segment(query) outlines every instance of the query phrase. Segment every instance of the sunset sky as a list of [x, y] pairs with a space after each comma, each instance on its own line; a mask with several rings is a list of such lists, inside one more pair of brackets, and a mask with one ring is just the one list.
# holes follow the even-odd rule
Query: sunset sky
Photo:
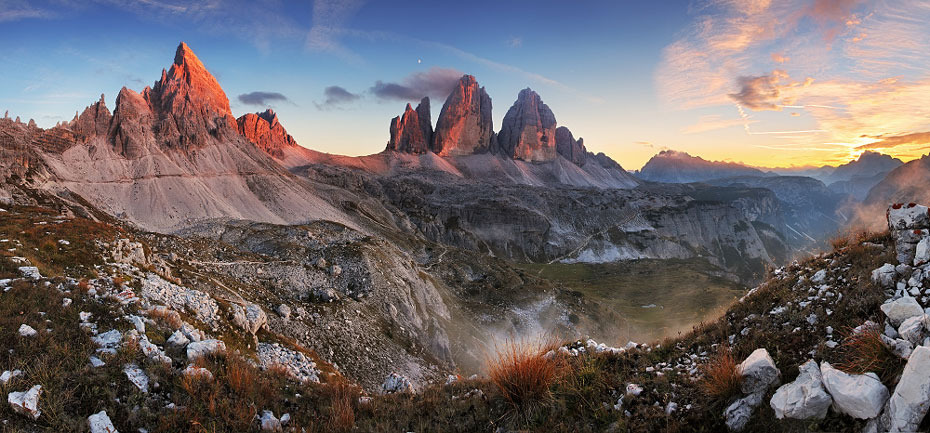
[[608, 154], [628, 169], [638, 169], [657, 151], [670, 147], [714, 160], [739, 161], [763, 167], [844, 163], [868, 148], [909, 160], [929, 153], [930, 135], [930, 2], [903, 0], [873, 1], [837, 0], [731, 0], [639, 2], [621, 1], [341, 1], [140, 0], [36, 1], [0, 0], [0, 57], [4, 73], [0, 85], [0, 109], [50, 127], [105, 94], [110, 109], [121, 86], [139, 90], [153, 83], [171, 63], [178, 41], [186, 41], [224, 86], [235, 116], [273, 106], [290, 133], [304, 146], [338, 154], [363, 155], [384, 150], [390, 118], [401, 113], [407, 101], [431, 95], [434, 123], [452, 83], [464, 73], [474, 74], [493, 99], [495, 130], [522, 87], [536, 89], [562, 124], [584, 138], [589, 150]]

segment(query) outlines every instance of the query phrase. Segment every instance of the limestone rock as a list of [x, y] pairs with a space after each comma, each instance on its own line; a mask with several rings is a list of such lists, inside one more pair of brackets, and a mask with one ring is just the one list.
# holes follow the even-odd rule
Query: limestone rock
[[742, 398], [735, 401], [726, 408], [724, 412], [727, 427], [730, 431], [739, 432], [743, 430], [750, 419], [754, 409], [762, 403], [764, 392], [758, 392]]
[[129, 381], [139, 389], [142, 393], [147, 393], [149, 389], [149, 378], [139, 366], [135, 364], [128, 364], [124, 366], [123, 371]]
[[571, 132], [567, 127], [559, 126], [556, 130], [556, 150], [558, 154], [571, 161], [578, 166], [583, 166], [587, 160], [588, 154], [582, 138], [575, 140]]
[[885, 314], [891, 324], [896, 327], [900, 326], [906, 319], [917, 316], [923, 316], [924, 310], [914, 297], [906, 296], [902, 297], [885, 303], [880, 306], [881, 311]]
[[98, 136], [103, 137], [107, 136], [109, 126], [112, 116], [105, 103], [104, 95], [102, 93], [98, 101], [85, 108], [85, 110], [71, 122], [70, 127], [78, 140], [85, 141]]
[[930, 214], [927, 206], [912, 204], [897, 204], [893, 205], [888, 209], [887, 214], [888, 225], [890, 230], [907, 230], [922, 229], [930, 227]]
[[36, 385], [26, 391], [20, 392], [12, 392], [8, 394], [8, 402], [13, 410], [36, 421], [41, 415], [41, 411], [38, 407], [39, 398], [42, 392], [42, 385]]
[[809, 419], [810, 418], [823, 419], [832, 403], [832, 397], [824, 390], [820, 369], [814, 360], [810, 360], [799, 367], [800, 373], [796, 380], [779, 388], [770, 400], [770, 404], [774, 411], [777, 418]]
[[433, 152], [441, 156], [449, 156], [466, 155], [485, 152], [489, 150], [493, 133], [492, 107], [490, 98], [483, 87], [480, 87], [474, 77], [470, 75], [464, 75], [445, 102], [439, 116], [433, 138], [432, 148]]
[[820, 368], [825, 389], [829, 392], [833, 399], [835, 408], [841, 412], [859, 419], [868, 419], [873, 418], [879, 414], [889, 395], [888, 390], [874, 373], [870, 373], [862, 375], [852, 375], [833, 368], [830, 364], [824, 361]]
[[118, 433], [118, 431], [104, 410], [88, 417], [87, 423], [91, 433]]
[[194, 378], [205, 381], [213, 381], [214, 377], [212, 373], [208, 369], [200, 367], [197, 367], [193, 365], [189, 365], [181, 372], [185, 377], [189, 377]]
[[213, 339], [194, 342], [187, 345], [186, 352], [188, 360], [192, 362], [200, 357], [216, 353], [222, 353], [226, 351], [226, 347], [224, 341]]
[[37, 331], [33, 328], [30, 326], [22, 323], [18, 330], [19, 335], [22, 337], [32, 337], [36, 335], [37, 335]]
[[766, 349], [760, 348], [756, 350], [740, 364], [740, 370], [743, 377], [743, 382], [741, 388], [744, 394], [753, 394], [757, 392], [763, 392], [771, 386], [777, 383], [780, 379], [780, 373]]
[[273, 412], [269, 410], [263, 410], [260, 418], [261, 430], [271, 432], [278, 432], [282, 431], [282, 424], [278, 418], [274, 416]]
[[500, 153], [511, 158], [529, 161], [549, 161], [555, 159], [557, 155], [556, 146], [556, 118], [549, 108], [533, 90], [527, 88], [520, 91], [516, 101], [506, 114], [504, 118], [497, 138]]
[[271, 108], [261, 113], [249, 113], [239, 117], [236, 121], [239, 133], [245, 137], [251, 142], [275, 158], [284, 158], [284, 149], [298, 146], [296, 141], [285, 129], [281, 124], [275, 112]]
[[234, 304], [231, 306], [233, 313], [233, 323], [254, 336], [262, 327], [267, 325], [267, 316], [263, 310], [258, 305], [250, 304], [244, 307]]
[[930, 316], [924, 315], [919, 316], [915, 316], [905, 319], [901, 324], [897, 330], [898, 334], [904, 339], [914, 344], [920, 343], [923, 339], [925, 333], [924, 324]]
[[386, 394], [401, 393], [414, 393], [414, 388], [412, 382], [405, 376], [395, 373], [391, 373], [382, 385], [382, 392]]
[[930, 369], [930, 348], [921, 346], [913, 350], [900, 379], [888, 402], [883, 420], [887, 417], [889, 430], [893, 432], [904, 432], [917, 431], [930, 406], [930, 377], [927, 373]]
[[420, 154], [429, 152], [433, 133], [430, 118], [429, 97], [424, 97], [415, 111], [408, 102], [404, 114], [392, 119], [390, 127], [390, 140], [387, 146], [387, 150], [394, 150], [400, 152]]
[[879, 268], [872, 271], [871, 276], [872, 282], [883, 288], [889, 288], [893, 286], [896, 273], [895, 266], [887, 263]]

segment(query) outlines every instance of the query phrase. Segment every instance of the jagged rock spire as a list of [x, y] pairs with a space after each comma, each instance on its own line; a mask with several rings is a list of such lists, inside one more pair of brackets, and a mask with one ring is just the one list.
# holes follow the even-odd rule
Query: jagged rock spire
[[464, 155], [485, 152], [491, 147], [493, 132], [492, 107], [491, 100], [484, 88], [479, 86], [474, 76], [464, 75], [446, 100], [439, 116], [434, 134], [432, 147], [434, 152], [441, 156]]
[[408, 102], [404, 114], [392, 119], [390, 127], [390, 140], [387, 145], [387, 149], [401, 152], [421, 154], [430, 151], [430, 145], [433, 133], [430, 118], [429, 98], [425, 96], [415, 110]]
[[237, 120], [238, 131], [250, 141], [272, 156], [278, 158], [284, 157], [284, 149], [297, 146], [296, 140], [290, 135], [286, 131], [279, 121], [277, 114], [270, 108], [265, 111], [260, 113], [251, 113], [241, 116]]
[[548, 161], [556, 158], [556, 120], [554, 115], [547, 105], [542, 101], [538, 94], [528, 87], [520, 92], [517, 99], [504, 117], [498, 137], [500, 152], [506, 156], [529, 161]]

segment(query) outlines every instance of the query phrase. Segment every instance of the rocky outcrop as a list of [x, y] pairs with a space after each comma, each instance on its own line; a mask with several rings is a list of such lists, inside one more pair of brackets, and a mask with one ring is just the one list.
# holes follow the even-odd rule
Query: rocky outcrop
[[774, 411], [776, 418], [811, 419], [809, 418], [824, 419], [832, 402], [832, 398], [823, 387], [821, 372], [815, 360], [810, 360], [799, 367], [800, 373], [796, 380], [779, 388], [770, 400], [770, 404]]
[[553, 113], [536, 92], [526, 87], [520, 92], [514, 104], [505, 115], [498, 137], [499, 152], [506, 156], [527, 161], [548, 161], [556, 158], [556, 120]]
[[79, 116], [76, 112], [74, 119], [70, 122], [70, 127], [76, 138], [81, 141], [85, 141], [97, 136], [106, 136], [112, 116], [109, 110], [106, 106], [103, 93], [101, 94], [100, 99], [86, 108]]
[[438, 119], [432, 145], [433, 152], [441, 156], [455, 156], [486, 152], [490, 149], [492, 142], [493, 130], [492, 109], [491, 100], [484, 88], [479, 86], [474, 76], [464, 75], [445, 102]]
[[268, 109], [260, 113], [249, 113], [240, 117], [236, 121], [239, 132], [251, 142], [275, 158], [280, 158], [284, 157], [284, 149], [298, 145], [296, 141], [285, 129], [279, 121], [276, 113], [272, 109]]
[[[556, 149], [557, 153], [575, 164], [579, 166], [583, 166], [587, 159], [587, 151], [584, 145], [582, 137], [575, 140], [570, 130], [567, 127], [561, 126], [556, 129]], [[604, 155], [605, 158], [609, 158]]]
[[882, 408], [889, 396], [888, 390], [874, 373], [870, 373], [862, 375], [850, 374], [836, 369], [826, 362], [822, 362], [820, 368], [825, 388], [833, 398], [835, 409], [852, 417], [862, 419], [870, 419], [876, 417], [881, 412]]
[[237, 132], [236, 121], [231, 113], [227, 96], [216, 80], [187, 45], [182, 42], [177, 49], [174, 62], [168, 71], [163, 70], [161, 78], [152, 88], [146, 88], [140, 95], [125, 88], [120, 93], [109, 131], [114, 143], [124, 156], [131, 158], [140, 156], [140, 144], [156, 144], [163, 148], [186, 150], [196, 149], [215, 139], [227, 138]]
[[390, 140], [387, 146], [387, 150], [409, 153], [421, 154], [429, 152], [433, 133], [430, 118], [429, 98], [425, 96], [415, 110], [408, 102], [404, 114], [392, 119], [390, 127]]

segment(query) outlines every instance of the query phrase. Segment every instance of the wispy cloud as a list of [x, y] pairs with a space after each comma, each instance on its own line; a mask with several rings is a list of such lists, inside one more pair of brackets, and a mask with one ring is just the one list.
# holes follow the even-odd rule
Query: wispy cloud
[[889, 149], [897, 146], [908, 145], [919, 145], [924, 146], [930, 143], [930, 132], [919, 132], [882, 138], [880, 140], [857, 147], [858, 150], [875, 149]]
[[265, 107], [270, 106], [276, 103], [293, 103], [288, 97], [281, 93], [276, 92], [258, 91], [238, 95], [237, 99], [241, 103], [247, 105], [260, 106]]
[[522, 47], [523, 43], [523, 39], [524, 38], [515, 36], [510, 38], [507, 41], [507, 45], [512, 48], [518, 48]]
[[306, 37], [306, 49], [315, 52], [323, 52], [333, 54], [353, 63], [363, 63], [362, 57], [344, 46], [339, 39], [343, 32], [346, 23], [364, 4], [364, 0], [313, 0], [312, 25]]
[[444, 99], [451, 91], [464, 74], [459, 70], [452, 68], [445, 68], [433, 67], [427, 70], [413, 73], [405, 77], [398, 82], [388, 82], [378, 81], [370, 88], [370, 92], [379, 99], [393, 100], [416, 101], [426, 96]]
[[681, 134], [694, 134], [722, 129], [739, 126], [742, 127], [757, 122], [756, 120], [752, 120], [740, 118], [723, 118], [718, 115], [704, 115], [697, 122], [682, 129]]

